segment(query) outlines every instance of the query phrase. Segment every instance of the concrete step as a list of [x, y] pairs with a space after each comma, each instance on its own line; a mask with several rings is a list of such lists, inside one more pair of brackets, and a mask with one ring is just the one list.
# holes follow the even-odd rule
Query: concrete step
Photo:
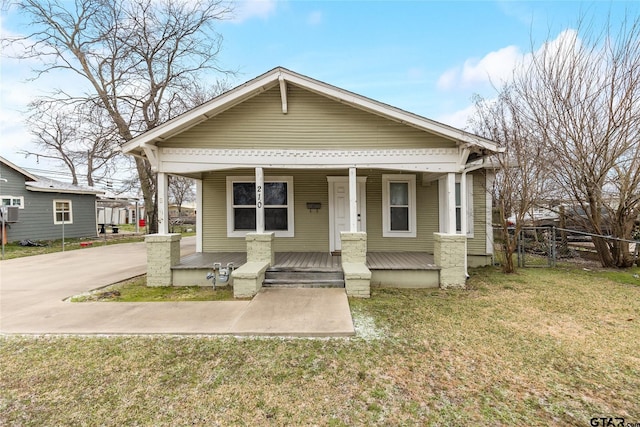
[[279, 268], [269, 268], [265, 273], [265, 279], [262, 286], [271, 287], [344, 287], [344, 276], [342, 270], [328, 269], [306, 268]]
[[344, 288], [344, 281], [319, 281], [299, 282], [301, 281], [294, 282], [270, 281], [266, 280], [262, 283], [264, 287], [275, 288]]
[[330, 272], [326, 273], [310, 272], [271, 272], [267, 270], [265, 273], [265, 279], [292, 280], [299, 280], [303, 281], [316, 280], [344, 280], [344, 276], [342, 272]]

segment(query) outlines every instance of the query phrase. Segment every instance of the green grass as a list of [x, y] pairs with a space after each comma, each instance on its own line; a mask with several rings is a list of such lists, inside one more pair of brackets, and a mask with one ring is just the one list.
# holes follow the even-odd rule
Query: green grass
[[519, 270], [515, 275], [504, 275], [494, 268], [474, 269], [466, 291], [375, 289], [370, 300], [349, 300], [359, 336], [351, 339], [262, 339], [223, 337], [74, 337], [70, 336], [0, 337], [0, 425], [402, 425], [413, 426], [432, 425], [531, 426], [572, 425], [588, 426], [592, 417], [624, 417], [627, 423], [640, 423], [640, 285], [626, 283], [628, 278], [602, 272], [568, 268]]
[[[12, 242], [5, 245], [5, 254], [4, 259], [10, 259], [51, 253], [62, 252], [62, 240], [48, 240], [46, 241], [37, 241], [42, 246], [20, 246], [18, 242]], [[125, 243], [144, 242], [145, 235], [116, 235], [108, 234], [107, 239], [103, 236], [99, 237], [75, 238], [65, 239], [64, 251], [72, 250], [85, 249], [81, 246], [81, 242], [92, 242], [91, 247]], [[195, 231], [187, 232], [188, 226], [181, 226], [176, 228], [176, 232], [183, 230], [182, 236], [186, 237], [195, 235]], [[134, 225], [128, 225], [129, 231], [135, 231]], [[140, 232], [144, 232], [143, 228]]]
[[146, 275], [138, 277], [103, 288], [86, 294], [75, 296], [70, 299], [71, 302], [103, 301], [120, 302], [145, 302], [168, 301], [212, 301], [233, 300], [233, 291], [231, 287], [219, 287], [214, 291], [212, 286], [202, 287], [198, 286], [182, 287], [146, 287]]
[[[5, 259], [10, 259], [38, 255], [52, 253], [61, 252], [63, 247], [62, 240], [49, 240], [45, 241], [37, 241], [41, 246], [20, 246], [18, 242], [12, 242], [5, 245]], [[92, 247], [103, 245], [108, 245], [126, 243], [140, 242], [144, 241], [144, 236], [122, 236], [124, 237], [110, 238], [106, 240], [99, 238], [75, 238], [65, 239], [64, 251], [86, 249], [81, 246], [81, 242], [92, 242]]]

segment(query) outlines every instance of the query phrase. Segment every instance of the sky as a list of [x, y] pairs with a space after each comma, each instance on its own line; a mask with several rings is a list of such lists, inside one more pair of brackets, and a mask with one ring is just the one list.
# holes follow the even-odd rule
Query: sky
[[[234, 3], [235, 11], [232, 18], [217, 25], [217, 31], [225, 38], [218, 61], [222, 67], [239, 71], [230, 83], [235, 86], [279, 66], [428, 118], [464, 129], [473, 110], [471, 99], [475, 93], [490, 99], [495, 93], [494, 86], [508, 79], [515, 64], [522, 62], [528, 53], [576, 28], [579, 18], [584, 17], [599, 29], [608, 19], [615, 25], [627, 16], [634, 19], [640, 12], [640, 1], [608, 1], [378, 1], [240, 0]], [[74, 77], [68, 74], [48, 75], [32, 81], [31, 63], [8, 58], [3, 53], [0, 60], [0, 155], [20, 167], [47, 170], [60, 169], [57, 165], [19, 154], [20, 150], [35, 149], [24, 121], [26, 104], [31, 100], [57, 86], [76, 87]], [[28, 33], [30, 24], [13, 8], [2, 7], [0, 27], [3, 37]]]

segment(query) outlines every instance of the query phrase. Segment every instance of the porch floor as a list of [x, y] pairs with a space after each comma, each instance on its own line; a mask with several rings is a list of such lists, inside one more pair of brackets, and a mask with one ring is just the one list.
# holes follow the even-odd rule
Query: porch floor
[[[368, 252], [367, 257], [367, 267], [371, 270], [434, 270], [438, 269], [434, 262], [434, 255], [424, 252]], [[274, 267], [287, 268], [318, 268], [330, 270], [341, 270], [341, 256], [322, 252], [276, 252]], [[210, 268], [215, 261], [225, 266], [229, 263], [233, 263], [235, 269], [246, 263], [246, 252], [207, 252], [205, 253], [195, 253], [182, 258], [179, 264], [172, 269], [203, 269]]]

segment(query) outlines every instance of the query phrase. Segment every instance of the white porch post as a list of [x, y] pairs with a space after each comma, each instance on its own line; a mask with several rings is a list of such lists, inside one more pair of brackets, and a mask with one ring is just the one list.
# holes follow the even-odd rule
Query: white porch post
[[264, 213], [264, 174], [262, 168], [255, 168], [255, 178], [256, 200], [256, 233], [264, 233], [265, 228]]
[[467, 233], [468, 223], [467, 210], [468, 206], [467, 193], [467, 188], [466, 190], [467, 184], [467, 176], [465, 171], [461, 176], [460, 183], [460, 189], [461, 211], [461, 230], [460, 234], [466, 237]]
[[157, 205], [158, 213], [158, 234], [168, 234], [169, 230], [168, 194], [168, 175], [163, 172], [157, 172], [157, 199], [158, 207]]
[[196, 189], [196, 248], [196, 252], [201, 253], [203, 250], [203, 207], [203, 182], [199, 179], [195, 179]]
[[446, 183], [447, 210], [447, 223], [448, 227], [447, 228], [446, 233], [451, 234], [456, 234], [456, 216], [455, 189], [455, 173], [451, 172], [447, 174]]
[[357, 204], [357, 184], [356, 167], [349, 167], [349, 210], [350, 214], [349, 223], [349, 231], [353, 233], [358, 231]]

